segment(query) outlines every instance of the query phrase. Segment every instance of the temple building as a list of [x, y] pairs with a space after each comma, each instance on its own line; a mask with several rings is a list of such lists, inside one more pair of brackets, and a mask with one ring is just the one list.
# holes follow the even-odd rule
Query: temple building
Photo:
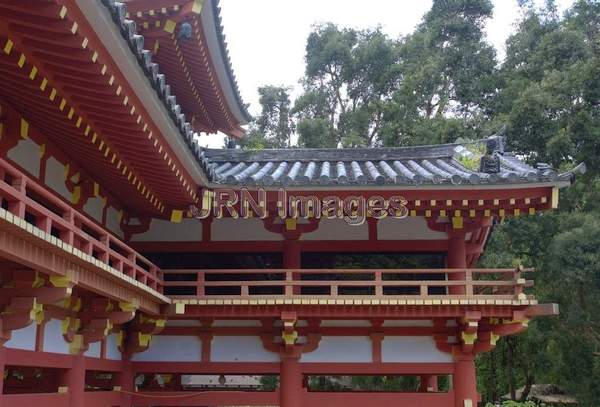
[[[569, 186], [578, 169], [560, 174], [545, 164], [532, 166], [505, 149], [502, 134], [474, 143], [399, 148], [276, 150], [205, 149], [198, 146], [196, 134], [221, 132], [234, 139], [244, 136], [243, 126], [251, 119], [239, 93], [229, 58], [217, 0], [1, 0], [0, 5], [0, 331], [0, 407], [261, 406], [369, 406], [474, 407], [478, 402], [474, 357], [493, 348], [502, 337], [522, 332], [533, 317], [557, 315], [557, 304], [541, 304], [528, 293], [533, 269], [477, 269], [477, 264], [495, 223], [509, 217], [532, 216], [557, 207], [560, 189]], [[367, 376], [413, 378], [416, 385], [403, 391], [354, 390], [353, 379]], [[315, 385], [319, 378], [329, 378], [335, 389]]]

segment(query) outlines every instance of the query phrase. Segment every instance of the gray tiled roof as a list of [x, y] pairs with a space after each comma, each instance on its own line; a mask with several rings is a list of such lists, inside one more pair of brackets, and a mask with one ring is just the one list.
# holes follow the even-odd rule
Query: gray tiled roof
[[411, 185], [425, 184], [440, 185], [512, 184], [570, 180], [574, 172], [559, 174], [545, 164], [539, 164], [534, 168], [511, 153], [495, 153], [501, 164], [499, 173], [484, 173], [476, 169], [470, 169], [461, 164], [459, 157], [472, 154], [463, 146], [459, 144], [395, 148], [317, 149], [289, 149], [244, 151], [239, 149], [200, 149], [200, 157], [204, 168], [213, 183], [229, 185], [255, 185], [266, 186], [289, 185], [301, 186], [338, 185]]

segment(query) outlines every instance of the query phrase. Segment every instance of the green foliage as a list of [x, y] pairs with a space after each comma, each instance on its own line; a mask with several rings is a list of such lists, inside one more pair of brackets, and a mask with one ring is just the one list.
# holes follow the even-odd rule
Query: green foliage
[[261, 113], [251, 125], [247, 136], [240, 141], [242, 147], [250, 149], [277, 148], [285, 148], [290, 146], [290, 140], [291, 136], [294, 131], [294, 125], [290, 113], [290, 106], [289, 89], [284, 87], [268, 86], [263, 86], [258, 89], [260, 97], [259, 101], [262, 108]]

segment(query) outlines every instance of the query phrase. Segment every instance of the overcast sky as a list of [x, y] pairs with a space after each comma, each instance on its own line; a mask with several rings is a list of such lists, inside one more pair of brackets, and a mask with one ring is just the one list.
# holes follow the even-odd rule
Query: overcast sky
[[[250, 103], [250, 114], [259, 114], [257, 87], [265, 85], [280, 85], [293, 87], [293, 98], [300, 93], [299, 79], [303, 76], [304, 66], [305, 43], [312, 26], [317, 23], [332, 22], [341, 26], [361, 29], [381, 26], [384, 32], [394, 39], [413, 31], [431, 5], [430, 0], [253, 0], [220, 0], [221, 13], [230, 55], [242, 97], [246, 103]], [[495, 46], [500, 57], [504, 57], [504, 43], [507, 37], [514, 29], [514, 24], [519, 16], [517, 0], [494, 0], [494, 14], [486, 28], [488, 41]], [[212, 147], [222, 147], [222, 138], [212, 135], [208, 144]], [[556, 0], [561, 14], [574, 0]], [[206, 139], [202, 137], [201, 144], [206, 145]]]

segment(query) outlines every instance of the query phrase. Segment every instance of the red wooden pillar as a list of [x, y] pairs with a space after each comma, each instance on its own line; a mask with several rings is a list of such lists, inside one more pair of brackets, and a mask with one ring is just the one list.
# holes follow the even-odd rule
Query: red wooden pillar
[[2, 377], [0, 377], [0, 407], [4, 407], [5, 406], [3, 402], [3, 393], [4, 377], [4, 373], [6, 362], [6, 348], [3, 347], [5, 346], [0, 345], [0, 372], [2, 373]]
[[[466, 268], [467, 266], [466, 245], [464, 232], [460, 231], [449, 231], [448, 233], [449, 237], [447, 259], [447, 268]], [[451, 286], [449, 290], [449, 294], [456, 295], [466, 295], [466, 289], [462, 286]], [[448, 278], [450, 280], [465, 280], [467, 274], [463, 273], [449, 273]]]
[[437, 392], [438, 390], [438, 379], [437, 375], [424, 375], [420, 377], [420, 387], [419, 391], [422, 392]]
[[476, 372], [473, 355], [463, 355], [455, 356], [455, 365], [453, 379], [453, 385], [455, 397], [455, 407], [473, 407], [477, 406], [478, 398], [476, 379]]
[[[301, 251], [300, 242], [296, 239], [286, 239], [283, 245], [283, 269], [301, 269]], [[293, 273], [292, 278], [294, 282], [300, 281], [300, 277], [299, 273]], [[293, 294], [296, 295], [300, 294], [300, 287], [295, 287], [292, 291]], [[288, 291], [284, 294], [288, 295]]]
[[69, 407], [75, 407], [84, 406], [85, 386], [85, 359], [83, 355], [73, 356], [71, 367], [63, 373], [59, 379], [59, 385], [62, 387], [66, 387], [69, 398]]
[[132, 362], [128, 360], [124, 360], [122, 363], [122, 369], [119, 375], [119, 385], [122, 391], [121, 398], [120, 407], [132, 407], [132, 396], [130, 393], [134, 392], [134, 380], [133, 373]]
[[280, 402], [279, 407], [303, 407], [303, 377], [299, 360], [299, 355], [293, 354], [294, 355], [282, 354], [281, 357], [280, 382], [279, 390], [280, 394]]

